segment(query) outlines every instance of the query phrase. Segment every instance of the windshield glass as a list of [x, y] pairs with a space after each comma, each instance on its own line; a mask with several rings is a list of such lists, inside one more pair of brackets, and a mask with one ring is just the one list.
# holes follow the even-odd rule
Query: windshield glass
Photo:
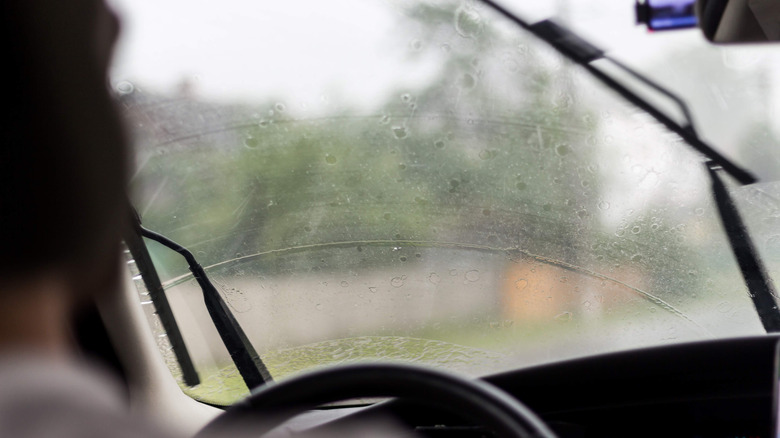
[[[116, 2], [125, 22], [125, 34], [111, 80], [137, 152], [132, 199], [146, 226], [189, 248], [202, 264], [276, 380], [314, 367], [364, 360], [409, 361], [477, 375], [566, 358], [654, 344], [759, 333], [763, 331], [719, 222], [702, 156], [547, 46], [478, 2], [368, 1], [364, 0], [263, 2], [223, 1]], [[778, 157], [774, 120], [778, 51], [771, 47], [732, 49], [707, 46], [696, 30], [653, 36], [634, 26], [630, 2], [518, 2], [518, 11], [532, 17], [552, 13], [622, 59], [675, 90], [690, 102], [701, 132], [719, 151], [756, 173], [764, 182], [746, 187], [730, 186], [772, 274], [780, 261]], [[184, 391], [207, 402], [227, 405], [248, 393], [209, 317], [199, 288], [181, 257], [154, 242], [147, 243], [203, 384]], [[139, 278], [140, 296], [173, 373], [180, 372]]]

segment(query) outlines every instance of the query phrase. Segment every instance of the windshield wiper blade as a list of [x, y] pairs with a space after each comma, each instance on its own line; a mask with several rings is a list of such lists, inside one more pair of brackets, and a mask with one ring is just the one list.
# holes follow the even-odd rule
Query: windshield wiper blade
[[777, 294], [741, 217], [730, 195], [718, 173], [719, 167], [713, 163], [707, 163], [707, 169], [711, 177], [713, 193], [720, 217], [749, 293], [761, 322], [767, 333], [780, 332], [780, 310], [775, 300]]
[[140, 226], [140, 230], [143, 236], [159, 243], [177, 252], [185, 258], [191, 272], [202, 290], [204, 301], [210, 316], [216, 328], [236, 367], [250, 391], [262, 385], [273, 381], [272, 376], [254, 348], [238, 322], [219, 293], [209, 279], [205, 271], [188, 249], [160, 234]]
[[[683, 100], [667, 89], [618, 61], [606, 56], [605, 52], [565, 27], [551, 20], [545, 20], [535, 23], [529, 23], [492, 0], [481, 0], [486, 4], [518, 25], [549, 44], [560, 53], [584, 68], [596, 78], [629, 102], [643, 110], [680, 137], [693, 148], [704, 155], [711, 161], [719, 166], [742, 184], [751, 184], [758, 181], [753, 175], [735, 164], [715, 150], [697, 135], [688, 107]], [[617, 67], [669, 98], [679, 106], [686, 121], [686, 126], [682, 125], [666, 114], [656, 106], [632, 91], [606, 72], [591, 63], [600, 59], [608, 60]]]

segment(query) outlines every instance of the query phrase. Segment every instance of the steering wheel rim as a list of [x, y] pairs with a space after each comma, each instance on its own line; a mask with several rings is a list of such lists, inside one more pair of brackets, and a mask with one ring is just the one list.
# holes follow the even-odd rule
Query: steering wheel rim
[[[502, 437], [532, 437], [555, 438], [555, 434], [530, 409], [502, 390], [484, 381], [467, 379], [451, 373], [404, 364], [355, 364], [322, 369], [256, 389], [244, 400], [232, 406], [206, 426], [196, 437], [204, 437], [221, 431], [236, 430], [237, 425], [243, 428], [251, 427], [256, 437], [264, 434], [298, 414], [329, 402], [364, 397], [391, 397], [404, 398], [440, 406], [454, 412], [461, 413], [486, 426]], [[262, 419], [258, 420], [258, 414], [262, 414]]]

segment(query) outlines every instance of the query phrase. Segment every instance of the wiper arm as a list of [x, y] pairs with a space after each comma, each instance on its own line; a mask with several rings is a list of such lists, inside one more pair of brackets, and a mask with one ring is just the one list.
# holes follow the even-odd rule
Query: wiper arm
[[780, 310], [775, 302], [776, 292], [756, 249], [734, 203], [718, 173], [718, 167], [712, 163], [707, 163], [707, 168], [711, 177], [713, 194], [717, 205], [721, 220], [752, 300], [762, 324], [767, 332], [780, 332]]
[[161, 283], [141, 234], [140, 219], [136, 212], [131, 208], [133, 213], [132, 222], [125, 235], [124, 240], [136, 265], [170, 343], [172, 350], [181, 370], [184, 383], [191, 387], [200, 384], [200, 380], [192, 360]]
[[[492, 0], [481, 0], [486, 4], [515, 23], [549, 44], [559, 52], [577, 64], [583, 67], [596, 78], [629, 102], [642, 109], [670, 130], [678, 135], [688, 144], [743, 184], [750, 184], [758, 181], [752, 174], [736, 165], [716, 151], [696, 134], [688, 107], [683, 100], [670, 91], [618, 61], [606, 56], [605, 52], [563, 26], [547, 19], [533, 24], [524, 20]], [[686, 126], [681, 125], [650, 102], [632, 91], [606, 72], [591, 63], [600, 59], [605, 59], [645, 84], [671, 99], [679, 106], [686, 121]]]
[[177, 252], [185, 258], [192, 273], [202, 291], [206, 307], [213, 322], [236, 367], [250, 391], [273, 380], [266, 366], [261, 359], [238, 322], [233, 315], [229, 308], [209, 279], [205, 271], [189, 250], [164, 236], [140, 226], [142, 235], [163, 245]]

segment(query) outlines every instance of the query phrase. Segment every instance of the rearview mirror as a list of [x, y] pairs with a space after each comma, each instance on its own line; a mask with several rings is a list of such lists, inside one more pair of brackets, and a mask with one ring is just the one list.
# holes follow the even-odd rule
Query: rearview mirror
[[696, 0], [696, 12], [699, 18], [699, 26], [707, 39], [714, 43], [739, 43], [780, 41], [780, 1], [776, 0]]

